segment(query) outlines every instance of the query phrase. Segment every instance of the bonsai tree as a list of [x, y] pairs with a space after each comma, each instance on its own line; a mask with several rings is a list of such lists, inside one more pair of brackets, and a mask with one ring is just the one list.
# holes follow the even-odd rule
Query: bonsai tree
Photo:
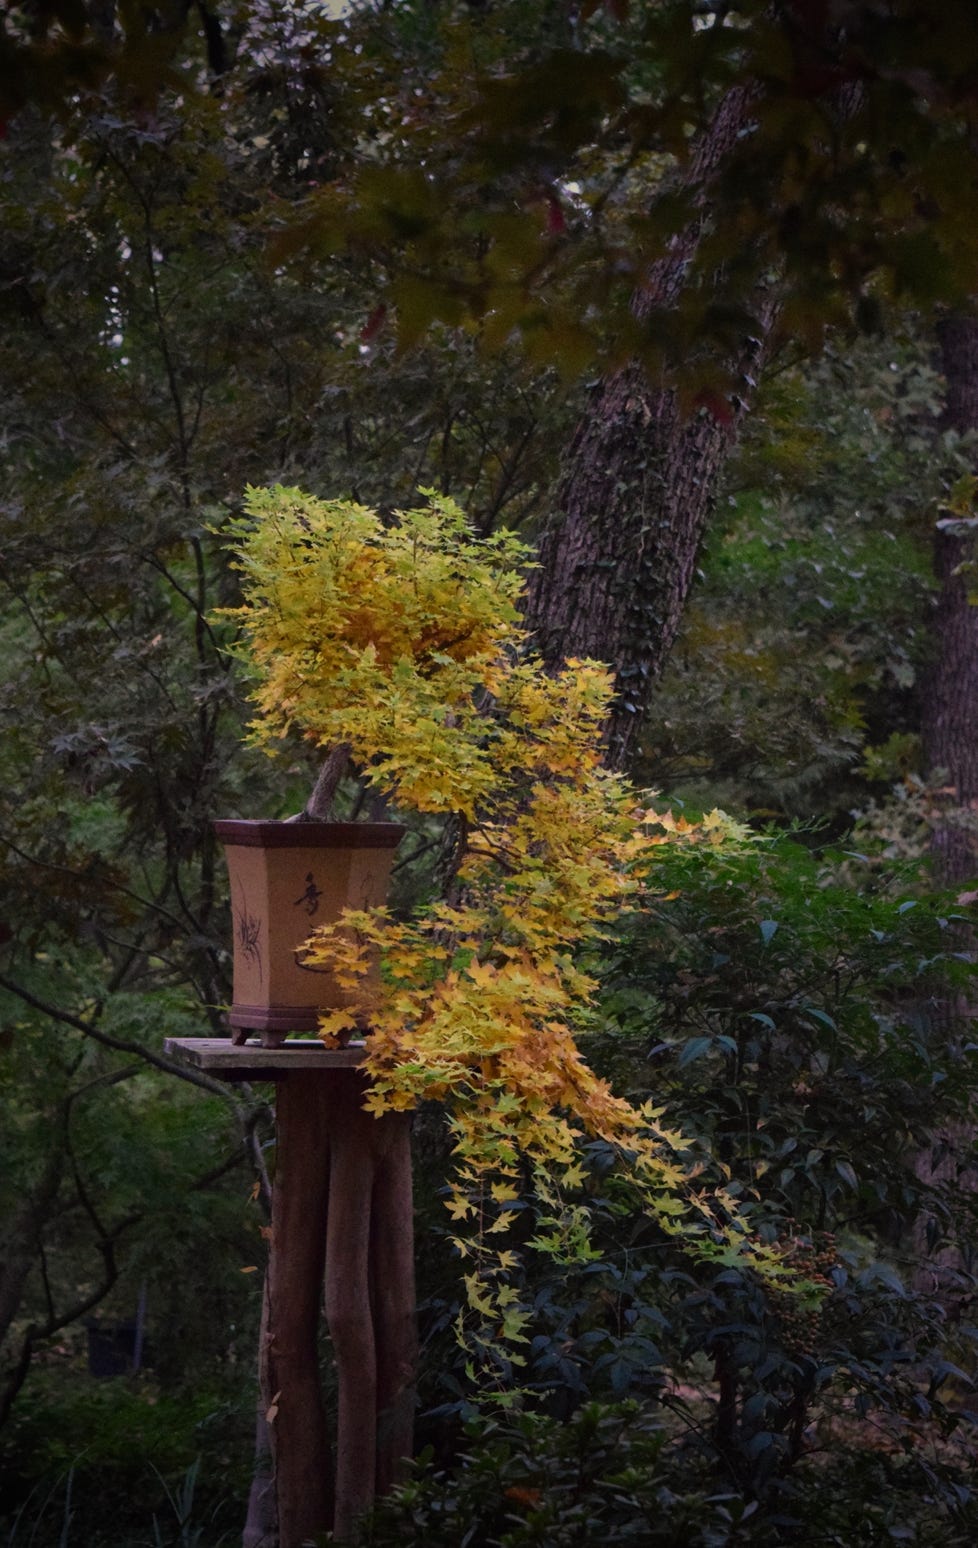
[[507, 1236], [527, 1177], [544, 1209], [532, 1246], [568, 1258], [588, 1253], [582, 1141], [601, 1139], [618, 1154], [631, 1185], [664, 1230], [695, 1238], [696, 1249], [728, 1261], [765, 1259], [723, 1190], [697, 1191], [695, 1165], [681, 1136], [664, 1130], [651, 1106], [633, 1107], [590, 1070], [575, 1042], [596, 988], [582, 957], [618, 910], [638, 906], [653, 882], [657, 846], [727, 842], [738, 830], [718, 812], [695, 825], [649, 807], [623, 777], [604, 768], [601, 755], [612, 680], [601, 664], [574, 660], [548, 675], [518, 619], [528, 552], [510, 533], [476, 539], [455, 504], [426, 491], [428, 505], [384, 519], [362, 506], [275, 488], [247, 492], [246, 515], [232, 525], [245, 601], [234, 610], [257, 712], [251, 735], [272, 752], [298, 733], [324, 751], [331, 785], [344, 765], [402, 810], [442, 819], [450, 857], [442, 896], [406, 920], [383, 909], [352, 911], [310, 937], [307, 960], [334, 973], [356, 1007], [323, 1014], [319, 1028], [327, 1045], [355, 1018], [367, 1026], [368, 1105], [378, 1115], [436, 1097], [448, 1108], [457, 1157], [448, 1205], [473, 1268], [465, 1283], [485, 1336], [520, 1340], [527, 1316], [508, 1277], [518, 1262]]

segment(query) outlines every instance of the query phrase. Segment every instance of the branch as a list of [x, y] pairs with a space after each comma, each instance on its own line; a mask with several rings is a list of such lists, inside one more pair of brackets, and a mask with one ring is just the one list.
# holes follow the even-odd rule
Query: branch
[[[122, 1235], [145, 1219], [146, 1211], [132, 1212], [107, 1231], [102, 1227], [81, 1180], [76, 1159], [68, 1143], [67, 1149], [81, 1205], [95, 1229], [98, 1249], [103, 1261], [103, 1276], [99, 1283], [60, 1312], [54, 1310], [48, 1290], [48, 1314], [43, 1322], [29, 1324], [21, 1336], [19, 1351], [0, 1391], [0, 1429], [5, 1423], [12, 1405], [27, 1377], [35, 1345], [76, 1321], [101, 1302], [118, 1281], [120, 1271], [115, 1255], [115, 1246]], [[242, 1154], [237, 1151], [222, 1162], [196, 1178], [188, 1185], [188, 1191], [201, 1191], [241, 1164]], [[115, 1077], [98, 1078], [70, 1095], [64, 1104], [65, 1111], [75, 1099], [93, 1086], [122, 1078], [121, 1074]], [[43, 1247], [39, 1243], [45, 1282]]]
[[[134, 901], [147, 910], [157, 914], [180, 930], [184, 929], [184, 921], [176, 914], [155, 900], [145, 898], [131, 888], [108, 877], [99, 877], [99, 887], [109, 887]], [[77, 868], [59, 864], [33, 856], [15, 844], [6, 833], [0, 833], [0, 837], [8, 849], [30, 865], [77, 879], [84, 875], [83, 871]]]
[[258, 1123], [264, 1117], [270, 1116], [271, 1111], [266, 1105], [252, 1110], [245, 1127], [245, 1145], [258, 1181], [258, 1197], [267, 1220], [271, 1219], [272, 1186], [265, 1161], [262, 1145], [257, 1132]]
[[92, 1022], [43, 1000], [4, 974], [0, 974], [0, 986], [51, 1019], [72, 1027], [97, 1042], [115, 1051], [133, 1054], [145, 1062], [225, 1100], [230, 1100], [227, 1088], [209, 1077], [185, 1067], [132, 1041], [115, 1037], [101, 1030]]
[[167, 583], [188, 605], [199, 625], [203, 628], [210, 640], [217, 663], [225, 675], [231, 670], [230, 659], [223, 653], [206, 616], [201, 610], [200, 603], [177, 579], [162, 560], [150, 552], [145, 552], [141, 555], [145, 563], [163, 577]]
[[442, 843], [442, 837], [439, 833], [437, 837], [423, 843], [393, 865], [391, 873], [393, 875], [418, 859], [424, 854]]

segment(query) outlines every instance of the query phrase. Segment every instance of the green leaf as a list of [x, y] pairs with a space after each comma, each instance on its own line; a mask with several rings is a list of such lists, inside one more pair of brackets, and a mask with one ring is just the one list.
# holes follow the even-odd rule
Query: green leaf
[[838, 1032], [838, 1027], [836, 1022], [830, 1014], [816, 1007], [807, 1005], [802, 1008], [805, 1015], [827, 1027], [834, 1032]]
[[704, 1056], [711, 1051], [714, 1045], [711, 1036], [700, 1036], [692, 1039], [684, 1045], [679, 1055], [678, 1064], [681, 1068]]

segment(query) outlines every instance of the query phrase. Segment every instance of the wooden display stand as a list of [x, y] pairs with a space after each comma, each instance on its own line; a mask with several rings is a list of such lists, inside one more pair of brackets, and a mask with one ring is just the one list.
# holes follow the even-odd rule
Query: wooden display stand
[[[272, 1472], [264, 1491], [274, 1490], [274, 1509], [253, 1489], [244, 1548], [262, 1548], [273, 1541], [267, 1525], [277, 1519], [278, 1548], [299, 1548], [331, 1528], [339, 1541], [349, 1537], [359, 1516], [396, 1480], [400, 1461], [411, 1454], [416, 1352], [410, 1117], [400, 1113], [376, 1118], [364, 1111], [363, 1044], [328, 1052], [319, 1041], [289, 1042], [278, 1048], [231, 1044], [224, 1039], [167, 1039], [167, 1053], [220, 1079], [276, 1082], [276, 1152], [270, 1240], [259, 1354], [260, 1414], [267, 1423]], [[330, 1443], [319, 1376], [317, 1340], [323, 1304], [336, 1362], [338, 1397], [335, 1446]]]

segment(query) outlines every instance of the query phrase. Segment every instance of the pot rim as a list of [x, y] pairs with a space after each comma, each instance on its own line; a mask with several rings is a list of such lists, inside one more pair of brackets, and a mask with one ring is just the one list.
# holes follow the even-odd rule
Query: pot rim
[[408, 829], [404, 825], [390, 822], [312, 821], [222, 819], [214, 821], [213, 828], [218, 838], [226, 845], [234, 847], [275, 848], [300, 848], [395, 849]]

